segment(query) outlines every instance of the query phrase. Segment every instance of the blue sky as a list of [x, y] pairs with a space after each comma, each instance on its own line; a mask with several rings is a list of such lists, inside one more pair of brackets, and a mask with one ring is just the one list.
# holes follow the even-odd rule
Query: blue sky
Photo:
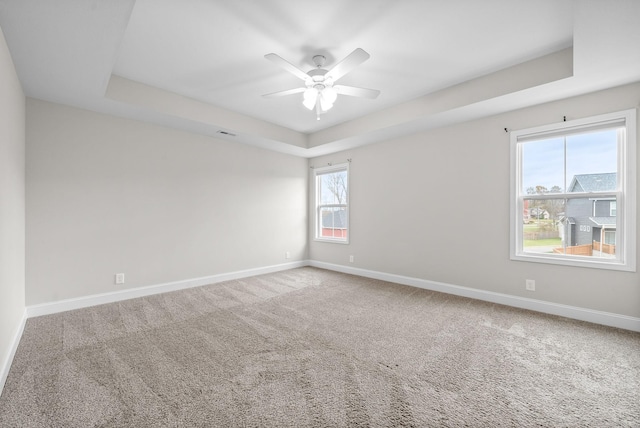
[[[617, 172], [617, 130], [606, 130], [567, 137], [566, 152], [566, 185], [569, 185], [574, 175], [579, 174]], [[538, 185], [545, 186], [548, 190], [555, 185], [563, 187], [564, 183], [564, 138], [553, 138], [549, 139], [523, 143], [523, 190]]]

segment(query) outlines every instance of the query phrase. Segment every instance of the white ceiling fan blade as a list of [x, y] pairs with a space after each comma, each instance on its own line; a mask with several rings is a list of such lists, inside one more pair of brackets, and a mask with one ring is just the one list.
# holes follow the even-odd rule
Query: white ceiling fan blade
[[380, 91], [371, 89], [340, 85], [334, 85], [333, 87], [338, 94], [366, 98], [375, 99], [380, 93]]
[[303, 87], [299, 88], [296, 88], [288, 90], [280, 91], [272, 93], [261, 95], [266, 98], [271, 98], [284, 96], [303, 92], [307, 89]]
[[265, 58], [271, 61], [282, 68], [304, 81], [306, 81], [309, 77], [309, 75], [274, 53], [265, 54]]
[[334, 82], [349, 72], [368, 59], [371, 56], [361, 48], [357, 48], [350, 54], [330, 70], [327, 72], [326, 77], [331, 77]]

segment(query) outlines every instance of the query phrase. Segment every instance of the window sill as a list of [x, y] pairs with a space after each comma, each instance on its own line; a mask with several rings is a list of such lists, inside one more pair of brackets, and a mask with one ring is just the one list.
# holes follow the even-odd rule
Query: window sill
[[560, 265], [574, 267], [590, 268], [612, 270], [632, 272], [636, 272], [635, 264], [629, 263], [625, 263], [621, 261], [613, 259], [600, 259], [592, 257], [587, 258], [576, 256], [571, 258], [558, 256], [550, 256], [528, 253], [520, 253], [522, 254], [511, 255], [510, 259], [514, 261], [541, 263]]
[[349, 244], [349, 243], [348, 239], [341, 239], [321, 238], [314, 238], [314, 241], [319, 242], [333, 243], [342, 244]]

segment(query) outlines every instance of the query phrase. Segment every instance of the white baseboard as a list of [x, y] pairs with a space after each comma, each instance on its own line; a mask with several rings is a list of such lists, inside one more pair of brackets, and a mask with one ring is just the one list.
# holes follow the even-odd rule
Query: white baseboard
[[361, 276], [411, 286], [500, 304], [564, 317], [623, 329], [640, 332], [640, 318], [577, 307], [499, 293], [416, 278], [328, 263], [311, 260], [308, 265], [321, 268]]
[[24, 330], [27, 318], [27, 313], [26, 309], [25, 309], [18, 327], [14, 333], [12, 341], [10, 345], [9, 352], [2, 364], [0, 368], [0, 395], [1, 395], [7, 379], [11, 366], [19, 344]]
[[31, 305], [26, 308], [27, 317], [29, 318], [109, 303], [157, 294], [190, 288], [253, 276], [281, 271], [310, 265], [307, 261], [298, 261], [288, 263], [244, 270], [179, 281], [99, 294], [35, 305]]
[[406, 276], [310, 260], [251, 269], [143, 287], [29, 306], [25, 309], [27, 318], [56, 313], [156, 294], [211, 284], [263, 274], [281, 271], [304, 266], [311, 266], [426, 289], [505, 305], [619, 328], [640, 332], [640, 318], [560, 304], [444, 283]]

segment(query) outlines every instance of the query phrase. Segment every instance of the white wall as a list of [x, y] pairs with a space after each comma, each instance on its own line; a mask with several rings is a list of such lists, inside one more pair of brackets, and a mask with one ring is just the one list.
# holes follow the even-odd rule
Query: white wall
[[[27, 210], [26, 303], [31, 305], [143, 286], [160, 284], [302, 260], [307, 258], [307, 211], [308, 163], [305, 159], [135, 121], [123, 119], [27, 98]], [[125, 285], [114, 285], [114, 273], [125, 273]], [[284, 259], [287, 251], [291, 253], [291, 259]]]
[[[571, 119], [637, 107], [640, 96], [640, 83], [516, 111], [310, 160], [312, 166], [341, 162], [350, 157], [351, 205], [350, 221], [351, 232], [349, 245], [310, 241], [309, 253], [312, 260], [479, 289], [634, 317], [640, 317], [640, 274], [634, 273], [509, 261], [509, 136], [503, 128], [520, 129], [562, 121], [563, 115]], [[535, 293], [525, 291], [525, 279], [536, 279]], [[349, 255], [354, 255], [354, 263], [349, 263]]]
[[22, 325], [22, 321], [25, 310], [25, 134], [25, 98], [3, 35], [0, 29], [0, 392], [4, 383], [16, 339]]

